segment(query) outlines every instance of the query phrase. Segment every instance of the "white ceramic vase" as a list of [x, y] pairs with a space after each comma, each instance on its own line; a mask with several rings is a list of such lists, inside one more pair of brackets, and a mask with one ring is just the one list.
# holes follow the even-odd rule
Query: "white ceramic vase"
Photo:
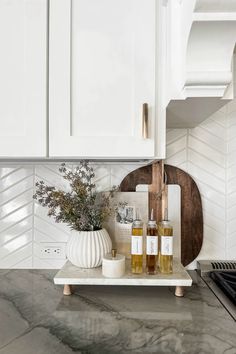
[[107, 253], [110, 253], [112, 248], [112, 243], [109, 235], [105, 228], [97, 231], [78, 231], [72, 230], [70, 239], [67, 244], [66, 253], [69, 261], [76, 266], [83, 268], [92, 268], [99, 267], [102, 263], [103, 256]]

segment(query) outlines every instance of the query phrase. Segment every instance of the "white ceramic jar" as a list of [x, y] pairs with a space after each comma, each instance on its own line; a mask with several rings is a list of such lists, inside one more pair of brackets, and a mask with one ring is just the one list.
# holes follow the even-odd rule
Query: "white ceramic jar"
[[111, 278], [119, 278], [123, 276], [125, 272], [125, 256], [120, 254], [116, 254], [116, 252], [114, 252], [114, 254], [109, 253], [107, 254], [103, 257], [102, 266], [102, 273], [104, 277]]
[[112, 244], [110, 237], [105, 228], [97, 231], [79, 231], [71, 230], [71, 236], [67, 244], [66, 253], [67, 257], [70, 262], [76, 266], [83, 268], [93, 268], [101, 266], [104, 255], [111, 252]]

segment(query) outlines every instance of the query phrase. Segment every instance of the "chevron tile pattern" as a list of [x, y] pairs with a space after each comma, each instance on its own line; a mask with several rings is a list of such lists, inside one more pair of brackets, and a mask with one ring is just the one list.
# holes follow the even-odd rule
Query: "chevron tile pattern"
[[[229, 172], [229, 159], [233, 160], [231, 166], [236, 165], [236, 155], [231, 157], [230, 155], [236, 145], [236, 139], [229, 141], [228, 134], [236, 137], [235, 130], [234, 136], [232, 130], [232, 125], [236, 124], [236, 107], [234, 102], [235, 110], [230, 117], [228, 113], [229, 107], [224, 107], [202, 123], [197, 128], [182, 130], [174, 129], [167, 131], [167, 163], [177, 166], [190, 174], [197, 183], [202, 197], [204, 221], [204, 239], [202, 249], [198, 258], [203, 259], [211, 258], [214, 259], [225, 259], [229, 254], [228, 248], [233, 236], [233, 232], [236, 231], [236, 220], [235, 223], [235, 230], [231, 224], [232, 235], [228, 236], [229, 209], [227, 207], [230, 196], [232, 197], [232, 204], [236, 206], [236, 167], [235, 174], [231, 176], [231, 181], [227, 175]], [[230, 195], [229, 188], [230, 180], [235, 187]], [[195, 268], [197, 262], [193, 262], [188, 268]], [[184, 138], [186, 144], [182, 143]], [[233, 167], [230, 172], [233, 174]], [[233, 257], [233, 251], [231, 256]]]
[[234, 101], [227, 105], [227, 118], [228, 116], [227, 125], [227, 157], [228, 155], [227, 164], [227, 171], [226, 176], [227, 180], [226, 191], [227, 195], [226, 232], [226, 258], [235, 259], [236, 255], [236, 102]]
[[[236, 251], [236, 99], [194, 129], [172, 129], [167, 131], [167, 156], [166, 163], [177, 166], [191, 174], [197, 183], [202, 196], [204, 219], [204, 240], [199, 259], [208, 258], [235, 259]], [[0, 165], [0, 268], [59, 268], [64, 264], [65, 259], [42, 258], [41, 249], [42, 243], [58, 244], [64, 246], [68, 239], [69, 233], [68, 227], [62, 224], [55, 223], [53, 219], [49, 218], [45, 209], [32, 200], [35, 182], [39, 179], [67, 190], [68, 186], [59, 174], [57, 164], [46, 165]], [[142, 164], [115, 163], [105, 164], [94, 164], [96, 180], [100, 190], [108, 190], [114, 185], [118, 185], [127, 174]], [[196, 263], [192, 263], [189, 268], [194, 268]], [[72, 170], [76, 166], [69, 166]]]
[[0, 268], [33, 268], [33, 255], [32, 251], [33, 243], [33, 203], [32, 198], [33, 190], [34, 172], [32, 167], [20, 166], [9, 166], [5, 167], [0, 167]]
[[[56, 243], [59, 247], [60, 245], [64, 246], [68, 239], [69, 235], [69, 230], [67, 226], [59, 223], [55, 223], [53, 219], [47, 216], [47, 210], [34, 201], [34, 232], [33, 255], [33, 268], [44, 268], [48, 269], [55, 268], [59, 268], [65, 263], [65, 259], [43, 258], [41, 253], [41, 249], [42, 243]], [[53, 165], [39, 165], [35, 166], [35, 182], [42, 180], [49, 185], [53, 185], [59, 188], [64, 189], [68, 189], [68, 185], [59, 173], [57, 164]]]
[[[60, 246], [64, 247], [70, 234], [69, 228], [65, 225], [59, 223], [55, 223], [54, 219], [47, 216], [47, 210], [39, 205], [37, 202], [34, 202], [34, 231], [33, 254], [33, 268], [61, 268], [65, 262], [65, 258], [61, 259], [48, 259], [42, 258], [41, 249], [42, 243], [55, 243]], [[114, 164], [110, 165], [106, 164], [92, 164], [95, 172], [95, 181], [98, 186], [98, 190], [108, 190], [115, 184], [119, 184], [123, 177], [129, 172], [137, 167], [137, 164], [127, 165], [120, 165]], [[58, 171], [58, 165], [39, 165], [35, 167], [35, 181], [43, 180], [50, 185], [54, 185], [63, 189], [67, 189], [68, 187]], [[67, 166], [73, 169], [77, 166], [76, 165], [72, 166]]]

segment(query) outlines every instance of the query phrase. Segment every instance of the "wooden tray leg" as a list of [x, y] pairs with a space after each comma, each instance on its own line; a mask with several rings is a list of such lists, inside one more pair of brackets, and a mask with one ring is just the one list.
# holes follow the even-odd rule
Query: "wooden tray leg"
[[175, 291], [175, 296], [178, 297], [183, 297], [184, 295], [184, 288], [181, 286], [176, 286]]
[[68, 296], [72, 294], [72, 290], [71, 285], [67, 284], [65, 284], [64, 287], [63, 291], [63, 295], [64, 295]]

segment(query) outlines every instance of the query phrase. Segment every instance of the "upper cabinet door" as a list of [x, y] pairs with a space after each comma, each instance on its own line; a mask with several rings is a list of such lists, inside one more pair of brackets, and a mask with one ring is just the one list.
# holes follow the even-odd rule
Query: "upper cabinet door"
[[155, 31], [156, 8], [154, 0], [50, 0], [50, 7], [49, 99], [49, 154], [54, 157], [117, 158], [151, 158], [155, 156]]
[[0, 46], [1, 50], [0, 61], [0, 157], [41, 157], [46, 155], [46, 88], [47, 60], [46, 56], [47, 42], [47, 0], [0, 0]]

